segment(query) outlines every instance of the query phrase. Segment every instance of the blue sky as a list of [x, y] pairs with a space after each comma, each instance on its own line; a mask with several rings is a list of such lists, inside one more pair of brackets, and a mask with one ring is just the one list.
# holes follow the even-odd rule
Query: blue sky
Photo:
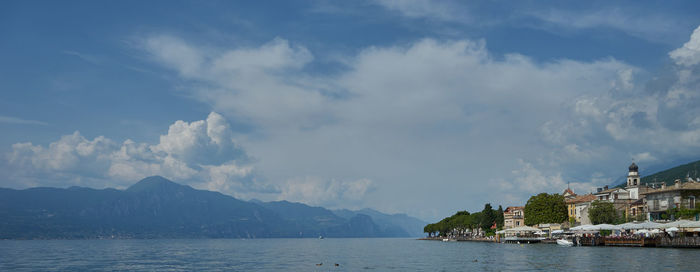
[[157, 174], [197, 188], [215, 190], [244, 199], [288, 200], [334, 208], [373, 208], [387, 212], [402, 212], [432, 221], [462, 209], [479, 210], [484, 204], [521, 205], [535, 192], [561, 192], [568, 183], [579, 193], [620, 179], [631, 160], [637, 161], [643, 174], [682, 162], [696, 160], [700, 144], [700, 29], [700, 6], [694, 1], [653, 2], [639, 1], [517, 1], [376, 1], [6, 1], [0, 4], [0, 148], [0, 187], [21, 188], [36, 186], [126, 187], [143, 177]]

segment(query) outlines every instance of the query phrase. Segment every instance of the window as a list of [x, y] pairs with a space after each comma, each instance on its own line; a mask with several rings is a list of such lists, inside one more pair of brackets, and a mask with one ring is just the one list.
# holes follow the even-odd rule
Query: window
[[689, 199], [689, 209], [694, 209], [695, 207], [695, 196], [690, 196]]
[[633, 185], [637, 185], [637, 179], [634, 179], [633, 181]]

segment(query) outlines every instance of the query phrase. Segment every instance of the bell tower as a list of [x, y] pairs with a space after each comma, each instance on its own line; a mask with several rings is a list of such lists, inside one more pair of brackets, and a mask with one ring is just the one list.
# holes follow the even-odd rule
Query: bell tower
[[641, 180], [639, 176], [638, 170], [638, 166], [633, 162], [629, 167], [628, 169], [629, 169], [627, 180], [627, 187], [636, 187], [640, 185]]
[[633, 199], [638, 199], [639, 197], [639, 188], [641, 185], [641, 179], [639, 175], [638, 167], [634, 162], [629, 166], [628, 171], [629, 169], [627, 180], [627, 184], [626, 189], [628, 190], [630, 198]]

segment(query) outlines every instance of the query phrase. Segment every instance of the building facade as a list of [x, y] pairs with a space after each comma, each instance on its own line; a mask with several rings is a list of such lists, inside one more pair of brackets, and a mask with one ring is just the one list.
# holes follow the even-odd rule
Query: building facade
[[504, 229], [508, 229], [516, 227], [525, 226], [524, 221], [524, 206], [508, 206], [504, 211]]
[[604, 201], [612, 203], [619, 215], [623, 215], [628, 218], [636, 217], [640, 212], [640, 210], [644, 210], [642, 202], [639, 202], [640, 199], [644, 198], [643, 194], [649, 189], [647, 187], [642, 185], [638, 166], [633, 162], [628, 168], [628, 174], [624, 188], [617, 187], [615, 188], [608, 188], [608, 186], [599, 189], [593, 194], [598, 201]]
[[660, 188], [647, 190], [641, 194], [645, 196], [646, 210], [649, 220], [669, 219], [673, 219], [671, 215], [668, 213], [670, 209], [678, 209], [682, 208], [687, 209], [695, 209], [697, 204], [696, 202], [700, 197], [700, 182], [690, 180], [686, 182], [682, 182], [681, 180], [676, 180], [673, 185], [669, 186], [663, 184]]
[[[585, 194], [587, 195], [582, 195], [569, 199], [565, 200], [567, 206], [569, 218], [573, 218], [575, 223], [586, 224], [583, 222], [590, 222], [588, 219], [587, 209], [593, 201], [597, 199], [593, 194]], [[587, 210], [584, 217], [584, 210]]]

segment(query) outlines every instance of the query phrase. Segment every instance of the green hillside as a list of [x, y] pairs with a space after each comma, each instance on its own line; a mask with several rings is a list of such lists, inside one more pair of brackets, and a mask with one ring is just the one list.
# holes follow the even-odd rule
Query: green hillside
[[700, 177], [700, 160], [682, 165], [659, 172], [646, 176], [642, 177], [641, 182], [643, 183], [664, 182], [668, 185], [673, 184], [674, 180], [678, 179], [685, 180], [688, 175], [692, 178], [696, 178]]

